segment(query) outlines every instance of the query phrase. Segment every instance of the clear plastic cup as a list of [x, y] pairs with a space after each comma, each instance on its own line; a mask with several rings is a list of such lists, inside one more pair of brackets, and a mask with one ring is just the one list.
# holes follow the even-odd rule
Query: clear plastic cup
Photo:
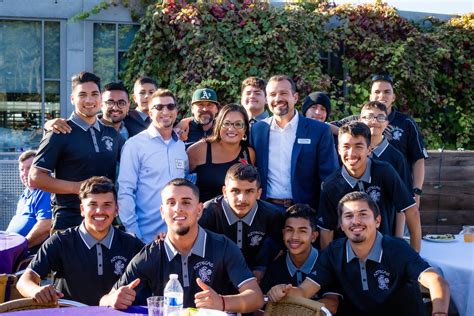
[[164, 314], [164, 297], [162, 296], [153, 296], [147, 298], [148, 314], [148, 316], [163, 316]]

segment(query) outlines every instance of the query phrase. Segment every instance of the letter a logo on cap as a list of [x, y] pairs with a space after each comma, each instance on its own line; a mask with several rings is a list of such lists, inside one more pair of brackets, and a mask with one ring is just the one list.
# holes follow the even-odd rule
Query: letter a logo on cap
[[206, 90], [203, 90], [202, 92], [201, 99], [210, 99], [211, 96], [210, 96]]

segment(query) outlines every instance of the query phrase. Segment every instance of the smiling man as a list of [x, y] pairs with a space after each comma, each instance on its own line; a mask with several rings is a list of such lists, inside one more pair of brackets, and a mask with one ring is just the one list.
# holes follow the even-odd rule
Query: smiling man
[[265, 92], [266, 82], [264, 79], [256, 77], [248, 77], [242, 82], [241, 87], [241, 104], [246, 110], [249, 117], [249, 122], [250, 126], [257, 122], [269, 117], [269, 112], [265, 109], [266, 101], [266, 96]]
[[289, 284], [276, 285], [270, 290], [269, 295], [272, 301], [277, 301], [286, 295], [293, 295], [311, 297], [322, 289], [333, 287], [339, 289], [344, 298], [337, 315], [349, 315], [353, 316], [366, 315], [396, 315], [417, 316], [425, 314], [418, 283], [429, 289], [432, 303], [432, 315], [447, 315], [450, 295], [447, 282], [424, 261], [404, 240], [384, 235], [377, 231], [381, 223], [381, 215], [377, 204], [365, 192], [351, 192], [344, 196], [338, 204], [337, 210], [339, 219], [339, 224], [347, 237], [333, 241], [321, 254], [316, 264], [316, 273], [310, 273], [299, 287], [293, 287]]
[[[78, 195], [81, 182], [93, 176], [105, 176], [112, 180], [116, 178], [116, 164], [119, 159], [120, 151], [123, 144], [123, 140], [114, 128], [99, 123], [96, 115], [100, 109], [101, 104], [100, 79], [96, 75], [86, 72], [82, 72], [72, 77], [72, 89], [71, 102], [74, 106], [74, 111], [66, 122], [71, 127], [71, 132], [66, 134], [56, 134], [51, 131], [47, 131], [41, 142], [29, 174], [29, 183], [30, 187], [53, 193], [52, 199], [53, 221], [52, 229], [62, 230], [79, 225], [82, 221], [79, 207], [80, 203]], [[55, 177], [50, 176], [54, 173]]]
[[[44, 243], [18, 282], [17, 288], [23, 296], [33, 298], [39, 303], [54, 302], [63, 297], [90, 305], [98, 305], [100, 298], [108, 292], [124, 271], [126, 266], [135, 254], [139, 252], [143, 245], [140, 240], [113, 227], [112, 223], [117, 214], [116, 193], [112, 181], [104, 177], [92, 177], [82, 183], [79, 194], [81, 201], [81, 214], [84, 218], [81, 225], [53, 235]], [[42, 286], [38, 285], [41, 279], [47, 276], [52, 270], [54, 278], [53, 284]]]
[[321, 248], [325, 248], [332, 240], [345, 236], [338, 228], [337, 206], [340, 199], [346, 194], [353, 191], [363, 191], [370, 195], [375, 202], [379, 205], [382, 216], [380, 227], [381, 233], [393, 236], [402, 237], [404, 228], [403, 216], [397, 216], [397, 213], [404, 212], [411, 237], [410, 241], [412, 246], [416, 251], [420, 251], [421, 237], [421, 228], [419, 212], [413, 197], [393, 167], [387, 163], [369, 158], [371, 134], [368, 126], [360, 122], [352, 122], [339, 128], [339, 139], [338, 150], [343, 166], [324, 181], [321, 187], [321, 197], [318, 211], [319, 221], [318, 225], [321, 229]]
[[111, 126], [118, 131], [125, 141], [129, 138], [129, 133], [123, 121], [129, 111], [130, 103], [127, 90], [121, 82], [112, 82], [105, 85], [102, 94], [102, 116], [100, 119], [103, 124]]
[[225, 184], [222, 189], [223, 195], [208, 201], [204, 204], [204, 211], [199, 223], [202, 227], [219, 234], [223, 234], [235, 242], [241, 250], [248, 265], [258, 279], [261, 278], [263, 272], [269, 263], [278, 252], [270, 254], [265, 246], [279, 244], [281, 240], [281, 227], [283, 215], [280, 210], [271, 204], [259, 199], [261, 194], [260, 179], [257, 169], [253, 165], [238, 163], [228, 169], [225, 179]]
[[198, 225], [198, 221], [202, 214], [202, 205], [199, 201], [199, 188], [189, 181], [184, 179], [174, 179], [165, 185], [161, 193], [162, 199], [161, 214], [168, 228], [168, 232], [164, 241], [156, 240], [144, 247], [140, 253], [131, 261], [121, 279], [114, 285], [114, 289], [100, 300], [100, 305], [123, 309], [131, 305], [145, 305], [147, 297], [154, 295], [163, 295], [163, 290], [171, 274], [178, 274], [178, 278], [184, 289], [184, 307], [210, 308], [224, 311], [244, 313], [255, 311], [263, 305], [263, 296], [255, 279], [248, 268], [241, 253], [235, 244], [225, 236], [208, 231]]
[[337, 162], [331, 130], [328, 125], [315, 120], [309, 119], [299, 114], [295, 109], [295, 105], [298, 100], [298, 95], [295, 84], [289, 76], [279, 75], [270, 78], [266, 86], [267, 104], [274, 115], [252, 125], [250, 141], [256, 152], [256, 162], [262, 183], [262, 198], [284, 209], [296, 203], [305, 203], [317, 209], [319, 199], [319, 191], [320, 185], [331, 173], [337, 169]]
[[118, 180], [119, 186], [119, 212], [120, 218], [127, 231], [132, 233], [145, 242], [151, 242], [159, 232], [166, 232], [166, 226], [163, 220], [160, 220], [160, 210], [161, 200], [160, 191], [167, 182], [176, 177], [184, 177], [188, 169], [188, 160], [184, 144], [173, 131], [173, 125], [176, 119], [178, 110], [175, 98], [171, 91], [164, 89], [158, 89], [148, 100], [150, 117], [152, 122], [146, 130], [131, 138], [126, 142], [123, 149]]

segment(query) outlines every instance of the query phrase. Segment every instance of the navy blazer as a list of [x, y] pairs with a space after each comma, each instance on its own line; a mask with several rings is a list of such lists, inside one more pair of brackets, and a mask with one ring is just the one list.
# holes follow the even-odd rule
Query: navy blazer
[[143, 120], [137, 110], [130, 110], [128, 114], [126, 116], [123, 121], [129, 133], [129, 137], [135, 136], [137, 134], [148, 128], [151, 122], [151, 119], [147, 119], [146, 121]]
[[[298, 113], [299, 119], [296, 133], [296, 137], [291, 156], [291, 184], [294, 203], [304, 203], [308, 204], [317, 210], [319, 199], [321, 183], [332, 173], [338, 169], [338, 165], [333, 138], [330, 128], [327, 124], [311, 119], [306, 118]], [[261, 179], [262, 194], [261, 199], [266, 199], [267, 185], [270, 126], [273, 118], [270, 117], [266, 119], [256, 123], [251, 127], [250, 142], [256, 153], [256, 163]]]

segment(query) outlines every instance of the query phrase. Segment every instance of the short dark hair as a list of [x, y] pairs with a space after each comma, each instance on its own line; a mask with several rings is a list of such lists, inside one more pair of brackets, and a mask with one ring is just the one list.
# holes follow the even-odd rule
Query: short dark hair
[[95, 176], [86, 180], [81, 184], [79, 192], [79, 198], [82, 200], [87, 198], [89, 194], [96, 194], [113, 193], [114, 199], [117, 202], [117, 195], [114, 184], [110, 179], [104, 176]]
[[371, 135], [370, 128], [365, 124], [361, 122], [356, 121], [352, 121], [344, 125], [339, 128], [338, 137], [340, 137], [344, 134], [349, 134], [355, 137], [359, 136], [363, 136], [364, 137], [366, 141], [368, 146], [370, 146], [371, 140]]
[[73, 76], [71, 80], [72, 80], [72, 90], [74, 91], [75, 88], [79, 85], [88, 82], [92, 82], [96, 84], [98, 88], [99, 92], [101, 89], [101, 80], [99, 77], [92, 73], [83, 71]]
[[155, 98], [160, 97], [169, 97], [173, 98], [174, 103], [176, 103], [176, 99], [175, 96], [172, 91], [167, 89], [159, 88], [148, 98], [150, 101]]
[[166, 183], [163, 187], [161, 191], [166, 190], [164, 189], [170, 186], [182, 187], [186, 187], [190, 188], [197, 199], [199, 200], [199, 194], [200, 196], [199, 188], [192, 182], [184, 178], [175, 178]]
[[155, 79], [152, 78], [147, 76], [141, 76], [137, 78], [134, 83], [134, 87], [137, 85], [150, 84], [152, 84], [156, 87], [154, 88], [158, 88], [158, 85]]
[[122, 91], [126, 93], [128, 98], [128, 91], [122, 82], [109, 82], [111, 83], [107, 83], [104, 87], [103, 92], [108, 91]]
[[359, 201], [364, 201], [368, 203], [369, 208], [373, 213], [375, 218], [380, 215], [380, 210], [377, 204], [367, 193], [359, 191], [356, 191], [348, 193], [342, 197], [338, 204], [337, 209], [337, 210], [339, 221], [341, 221], [341, 218], [343, 210], [344, 205], [346, 202]]
[[260, 188], [261, 182], [259, 174], [255, 167], [248, 163], [236, 163], [229, 168], [226, 174], [225, 181], [229, 180], [237, 180], [253, 182], [256, 181], [257, 187]]
[[33, 157], [35, 157], [36, 153], [37, 153], [36, 150], [29, 150], [24, 152], [19, 156], [18, 161], [20, 163], [21, 163]]
[[371, 84], [372, 84], [377, 81], [384, 81], [390, 83], [393, 88], [393, 80], [392, 76], [388, 73], [385, 72], [385, 73], [376, 74], [372, 76], [371, 80]]
[[387, 116], [388, 114], [387, 109], [384, 103], [382, 103], [378, 101], [371, 101], [362, 105], [361, 110], [368, 109], [377, 109], [384, 112]]
[[265, 93], [265, 88], [267, 83], [264, 79], [256, 77], [248, 77], [242, 82], [241, 87], [241, 93], [247, 86], [251, 86], [257, 88], [261, 90]]
[[248, 115], [244, 107], [239, 104], [235, 103], [231, 103], [224, 106], [219, 112], [215, 120], [212, 134], [205, 139], [209, 142], [216, 142], [221, 140], [220, 132], [222, 128], [222, 125], [228, 113], [234, 112], [238, 112], [242, 114], [245, 126], [245, 141], [243, 138], [241, 141], [241, 145], [246, 146], [248, 145], [249, 133], [250, 128]]
[[316, 210], [307, 204], [303, 204], [299, 203], [291, 206], [287, 209], [284, 215], [284, 219], [285, 223], [288, 218], [303, 218], [308, 220], [313, 231], [317, 231], [317, 226], [316, 222], [317, 214]]
[[296, 93], [296, 85], [292, 78], [286, 75], [274, 75], [276, 76], [272, 76], [268, 81], [268, 83], [272, 81], [278, 81], [276, 82], [283, 81], [287, 81], [290, 83], [291, 87], [293, 93]]

